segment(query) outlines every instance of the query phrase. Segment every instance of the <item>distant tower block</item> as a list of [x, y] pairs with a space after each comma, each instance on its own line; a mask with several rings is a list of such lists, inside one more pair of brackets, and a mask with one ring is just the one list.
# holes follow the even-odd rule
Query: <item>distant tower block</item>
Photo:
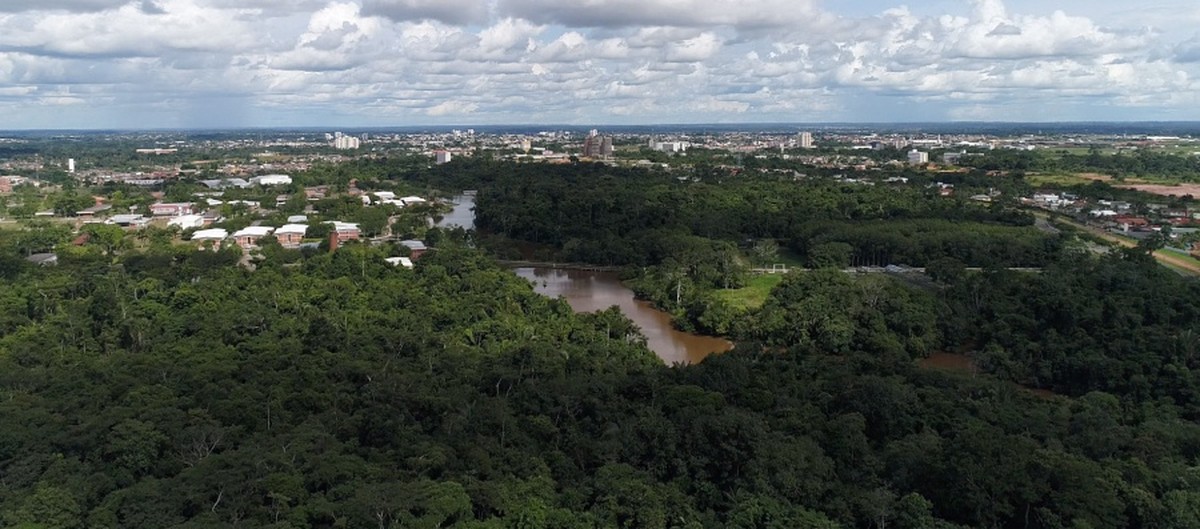
[[76, 163], [75, 159], [71, 158], [69, 159], [68, 160], [68, 173], [75, 173], [76, 171]]
[[802, 132], [797, 136], [798, 144], [800, 148], [808, 149], [814, 147], [813, 140], [813, 135], [809, 132]]

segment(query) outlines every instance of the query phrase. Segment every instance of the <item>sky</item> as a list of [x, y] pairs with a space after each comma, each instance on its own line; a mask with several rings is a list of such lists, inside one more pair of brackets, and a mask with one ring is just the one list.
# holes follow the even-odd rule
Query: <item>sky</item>
[[435, 125], [759, 123], [1005, 121], [1200, 121], [1200, 1], [1183, 0], [1131, 2], [1110, 0], [924, 0], [908, 3], [885, 0], [0, 0], [0, 129], [119, 129], [282, 127], [374, 127]]

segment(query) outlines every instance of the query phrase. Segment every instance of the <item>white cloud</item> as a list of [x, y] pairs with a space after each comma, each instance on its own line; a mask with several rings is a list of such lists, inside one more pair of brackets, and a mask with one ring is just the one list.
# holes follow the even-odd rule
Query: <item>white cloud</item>
[[572, 28], [664, 26], [695, 27], [729, 26], [748, 30], [812, 24], [824, 16], [813, 0], [726, 0], [718, 2], [706, 0], [582, 0], [571, 2], [556, 0], [499, 0], [499, 12], [546, 24], [560, 24]]
[[38, 54], [74, 56], [155, 56], [174, 51], [189, 51], [215, 53], [228, 53], [253, 48], [260, 44], [260, 31], [239, 18], [239, 10], [221, 10], [202, 6], [191, 0], [165, 0], [159, 3], [165, 13], [148, 13], [141, 9], [141, 3], [128, 3], [114, 10], [84, 13], [54, 12], [47, 14], [19, 14], [0, 18], [0, 47]]
[[666, 57], [668, 61], [679, 62], [699, 62], [712, 58], [724, 43], [713, 33], [706, 32], [696, 37], [680, 42], [671, 44]]
[[[78, 126], [117, 116], [136, 126], [185, 126], [196, 119], [208, 124], [226, 112], [277, 124], [550, 121], [558, 122], [859, 120], [1044, 117], [1103, 119], [1107, 114], [1199, 119], [1200, 36], [1153, 10], [1137, 18], [1114, 0], [1095, 0], [1086, 9], [1063, 2], [977, 0], [942, 13], [931, 2], [907, 7], [881, 0], [861, 5], [812, 0], [576, 0], [295, 0], [13, 0], [0, 7], [0, 98], [10, 126]], [[1167, 0], [1183, 19], [1200, 13], [1190, 1]], [[64, 104], [75, 105], [70, 112], [53, 111]]]
[[460, 116], [474, 113], [478, 110], [479, 105], [473, 102], [455, 101], [445, 101], [427, 109], [426, 114], [430, 116]]
[[363, 10], [365, 14], [386, 17], [399, 21], [433, 20], [451, 24], [468, 24], [481, 22], [487, 18], [488, 14], [487, 2], [478, 0], [363, 0]]

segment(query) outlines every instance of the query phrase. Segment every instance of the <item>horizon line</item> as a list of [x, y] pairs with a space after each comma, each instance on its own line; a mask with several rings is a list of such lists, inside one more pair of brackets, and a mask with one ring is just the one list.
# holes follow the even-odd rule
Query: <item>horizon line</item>
[[740, 126], [755, 127], [821, 127], [876, 126], [881, 127], [978, 125], [989, 126], [1026, 126], [1119, 125], [1200, 126], [1200, 120], [1098, 120], [1026, 121], [962, 120], [958, 121], [799, 121], [697, 122], [624, 124], [608, 123], [584, 124], [574, 123], [503, 123], [481, 124], [419, 124], [397, 125], [314, 125], [240, 126], [217, 127], [211, 126], [183, 127], [158, 127], [136, 128], [115, 127], [75, 128], [70, 127], [48, 128], [20, 128], [0, 129], [0, 134], [11, 133], [58, 133], [81, 132], [94, 133], [210, 132], [261, 131], [323, 131], [340, 129], [366, 131], [379, 130], [434, 129], [461, 130], [472, 129], [521, 128], [572, 129], [682, 128], [709, 127], [731, 128]]

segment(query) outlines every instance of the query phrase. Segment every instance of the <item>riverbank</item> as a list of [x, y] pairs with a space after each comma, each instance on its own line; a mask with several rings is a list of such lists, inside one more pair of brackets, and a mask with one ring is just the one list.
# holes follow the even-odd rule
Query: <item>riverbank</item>
[[670, 314], [657, 309], [649, 302], [636, 299], [632, 290], [622, 283], [615, 272], [579, 270], [564, 268], [541, 268], [528, 267], [513, 269], [515, 274], [532, 282], [537, 293], [554, 298], [562, 297], [576, 312], [603, 311], [615, 305], [627, 317], [637, 325], [647, 340], [647, 346], [667, 365], [698, 363], [709, 355], [723, 353], [733, 349], [733, 343], [726, 339], [687, 333], [676, 328]]

